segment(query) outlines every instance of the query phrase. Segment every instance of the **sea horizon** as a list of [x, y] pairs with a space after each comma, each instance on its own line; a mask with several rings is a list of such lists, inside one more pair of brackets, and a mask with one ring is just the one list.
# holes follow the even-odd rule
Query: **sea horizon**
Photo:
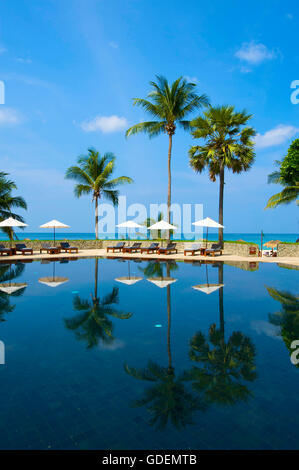
[[[235, 232], [230, 233], [224, 233], [224, 241], [241, 241], [259, 244], [261, 243], [261, 233], [253, 232]], [[46, 240], [53, 240], [53, 231], [49, 232], [19, 232], [15, 233], [17, 241]], [[62, 240], [66, 239], [71, 240], [95, 240], [95, 233], [91, 232], [58, 232], [57, 230], [55, 236], [56, 240]], [[263, 242], [275, 239], [284, 242], [295, 242], [299, 237], [299, 233], [283, 233], [263, 232]], [[149, 240], [144, 233], [134, 234], [126, 236], [126, 233], [101, 233], [98, 238], [101, 239], [108, 239], [108, 240], [128, 238], [144, 240]], [[203, 235], [196, 233], [183, 234], [179, 233], [174, 234], [173, 239], [176, 240], [199, 240], [206, 237], [205, 230]], [[213, 233], [211, 232], [208, 236], [209, 241], [218, 241], [218, 232]], [[8, 239], [7, 235], [3, 233], [0, 237], [1, 240], [7, 241]]]

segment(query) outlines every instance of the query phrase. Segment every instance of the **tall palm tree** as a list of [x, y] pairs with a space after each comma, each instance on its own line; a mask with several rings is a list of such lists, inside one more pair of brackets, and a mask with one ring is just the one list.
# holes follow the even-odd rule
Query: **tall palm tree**
[[119, 301], [119, 289], [114, 287], [109, 294], [100, 299], [98, 293], [98, 258], [95, 258], [95, 286], [91, 301], [85, 299], [81, 299], [78, 295], [74, 296], [73, 305], [75, 311], [80, 312], [75, 317], [64, 320], [66, 328], [75, 331], [77, 339], [87, 343], [87, 348], [90, 349], [97, 345], [101, 341], [106, 344], [110, 344], [114, 341], [113, 330], [113, 324], [110, 317], [121, 319], [128, 319], [133, 315], [130, 313], [123, 313], [117, 310], [116, 306]]
[[[281, 311], [275, 313], [270, 315], [269, 319], [271, 323], [279, 328], [279, 333], [283, 340], [291, 355], [293, 351], [291, 347], [292, 342], [299, 339], [299, 295], [295, 295], [289, 292], [277, 290], [276, 288], [267, 287], [268, 292], [270, 296], [281, 304]], [[299, 367], [299, 364], [296, 366]]]
[[79, 157], [77, 166], [72, 166], [67, 169], [65, 177], [68, 179], [72, 179], [78, 182], [75, 186], [74, 190], [75, 196], [79, 198], [83, 195], [92, 194], [92, 199], [95, 203], [95, 228], [96, 238], [98, 238], [98, 207], [99, 199], [105, 197], [113, 203], [113, 205], [117, 205], [119, 192], [116, 187], [120, 185], [134, 182], [131, 178], [124, 176], [110, 179], [114, 171], [116, 158], [113, 153], [106, 153], [102, 156], [95, 150], [90, 148], [87, 155]]
[[[210, 326], [208, 338], [201, 331], [195, 334], [190, 343], [190, 350], [189, 355], [191, 360], [199, 364], [199, 367], [194, 367], [186, 373], [185, 378], [192, 381], [193, 388], [199, 393], [204, 395], [204, 399], [207, 404], [216, 403], [224, 405], [232, 405], [242, 400], [247, 400], [251, 393], [245, 384], [246, 381], [252, 381], [256, 378], [255, 367], [255, 359], [256, 353], [255, 348], [250, 338], [244, 335], [240, 332], [233, 332], [231, 336], [226, 341], [225, 336], [224, 309], [223, 300], [223, 288], [219, 288], [219, 313], [220, 325], [217, 330], [215, 323]], [[218, 274], [219, 284], [223, 284], [223, 263], [220, 263]]]
[[[22, 217], [14, 212], [13, 213], [13, 209], [27, 209], [27, 205], [25, 201], [22, 197], [12, 195], [13, 190], [17, 189], [17, 185], [6, 177], [10, 176], [4, 172], [0, 172], [0, 221], [1, 221], [9, 217], [12, 217], [22, 222], [25, 220]], [[7, 234], [12, 241], [13, 235], [13, 229], [9, 227], [1, 227], [1, 230]]]
[[196, 85], [187, 81], [186, 79], [180, 77], [171, 84], [169, 84], [166, 78], [160, 75], [156, 75], [157, 82], [151, 81], [150, 84], [152, 88], [148, 95], [148, 99], [135, 98], [133, 104], [141, 107], [152, 116], [154, 120], [139, 123], [126, 130], [126, 137], [143, 132], [148, 134], [150, 138], [157, 136], [163, 133], [168, 134], [168, 185], [167, 208], [167, 221], [171, 223], [170, 217], [171, 197], [171, 168], [172, 142], [176, 129], [177, 125], [188, 131], [190, 127], [190, 122], [185, 118], [192, 112], [204, 106], [208, 105], [208, 99], [206, 95], [197, 95], [195, 89]]
[[[127, 373], [136, 379], [149, 382], [154, 385], [146, 389], [142, 398], [134, 402], [134, 406], [139, 407], [146, 406], [151, 416], [149, 424], [155, 426], [159, 429], [163, 429], [169, 421], [179, 430], [189, 424], [193, 424], [192, 416], [195, 411], [205, 409], [204, 403], [187, 389], [185, 385], [185, 372], [176, 376], [172, 361], [171, 344], [170, 340], [171, 318], [171, 288], [169, 284], [167, 287], [167, 317], [168, 321], [167, 336], [167, 345], [168, 363], [167, 367], [161, 366], [155, 362], [149, 361], [147, 366], [142, 369], [136, 369], [125, 364], [124, 368]], [[144, 273], [151, 276], [154, 274], [159, 278], [163, 273], [163, 266], [149, 264]], [[168, 278], [170, 275], [170, 265], [167, 263], [166, 270]]]
[[[246, 126], [252, 115], [247, 114], [245, 111], [240, 112], [236, 112], [233, 106], [221, 106], [219, 107], [211, 107], [205, 112], [203, 117], [198, 117], [191, 122], [192, 129], [192, 136], [203, 141], [202, 145], [196, 145], [191, 147], [189, 151], [190, 161], [191, 167], [197, 172], [201, 172], [208, 167], [210, 179], [214, 182], [219, 175], [219, 223], [223, 226], [223, 207], [224, 199], [225, 167], [235, 173], [249, 170], [254, 161], [255, 155], [253, 148], [254, 144], [252, 139], [256, 133], [254, 129]], [[219, 228], [219, 242], [223, 248], [223, 228]]]

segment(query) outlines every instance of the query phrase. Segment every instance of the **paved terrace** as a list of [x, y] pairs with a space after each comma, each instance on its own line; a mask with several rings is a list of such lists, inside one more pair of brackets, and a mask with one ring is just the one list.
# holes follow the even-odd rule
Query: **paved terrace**
[[292, 266], [299, 266], [299, 257], [267, 257], [245, 256], [240, 256], [223, 252], [223, 255], [209, 256], [202, 256], [197, 254], [184, 256], [183, 251], [176, 254], [163, 255], [153, 254], [144, 254], [136, 253], [132, 254], [114, 253], [107, 253], [106, 249], [83, 249], [76, 253], [68, 254], [64, 253], [56, 254], [54, 255], [36, 252], [32, 255], [0, 256], [0, 262], [11, 261], [21, 261], [23, 262], [43, 259], [76, 258], [81, 258], [100, 257], [112, 259], [117, 258], [151, 260], [172, 260], [188, 262], [197, 261], [204, 261], [243, 262], [252, 263], [256, 262], [269, 263], [277, 263]]

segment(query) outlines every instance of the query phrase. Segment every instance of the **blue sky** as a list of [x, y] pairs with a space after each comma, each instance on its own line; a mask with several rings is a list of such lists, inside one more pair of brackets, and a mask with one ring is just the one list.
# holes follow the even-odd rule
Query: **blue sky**
[[[117, 157], [116, 175], [129, 175], [135, 180], [133, 185], [121, 188], [130, 203], [166, 202], [167, 182], [167, 137], [163, 136], [150, 140], [144, 135], [124, 139], [124, 132], [127, 127], [146, 118], [142, 111], [132, 106], [132, 97], [145, 97], [150, 88], [148, 83], [157, 74], [163, 74], [171, 81], [182, 75], [196, 81], [199, 93], [207, 93], [213, 105], [232, 104], [253, 114], [252, 124], [258, 132], [255, 165], [248, 174], [226, 176], [224, 221], [227, 232], [299, 232], [298, 209], [295, 204], [264, 212], [266, 201], [279, 187], [267, 184], [267, 175], [274, 170], [273, 162], [284, 155], [292, 139], [299, 136], [299, 106], [291, 103], [291, 81], [299, 79], [297, 46], [299, 7], [296, 1], [219, 1], [204, 2], [200, 0], [172, 1], [150, 0], [70, 0], [1, 0], [0, 5], [0, 78], [5, 84], [5, 104], [0, 106], [0, 169], [9, 172], [28, 203], [26, 218], [30, 231], [36, 231], [41, 223], [56, 217], [72, 226], [72, 231], [93, 231], [93, 207], [88, 196], [78, 200], [73, 197], [73, 183], [64, 179], [64, 170], [92, 145], [101, 152], [112, 151]], [[178, 130], [174, 138], [172, 167], [173, 171], [173, 203], [204, 203], [204, 215], [218, 219], [218, 183], [210, 182], [207, 174], [196, 175], [189, 166], [187, 153], [192, 140], [188, 134]]]

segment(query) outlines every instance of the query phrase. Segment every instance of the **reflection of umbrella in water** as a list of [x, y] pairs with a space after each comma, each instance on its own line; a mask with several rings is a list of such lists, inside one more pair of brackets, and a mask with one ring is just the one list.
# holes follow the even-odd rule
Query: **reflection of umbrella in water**
[[224, 284], [218, 283], [219, 284], [211, 283], [210, 282], [209, 284], [207, 262], [206, 265], [206, 273], [207, 283], [194, 286], [192, 286], [193, 289], [198, 290], [208, 295], [218, 290], [222, 287], [224, 287]]
[[126, 277], [121, 277], [115, 278], [116, 281], [128, 285], [133, 285], [143, 279], [142, 277], [131, 276], [130, 269], [130, 261], [128, 261], [128, 276]]
[[45, 277], [41, 278], [39, 278], [39, 282], [53, 288], [57, 287], [62, 284], [69, 281], [69, 278], [65, 277], [60, 277], [55, 275], [55, 262], [53, 262], [53, 272], [52, 276]]
[[147, 280], [152, 283], [161, 288], [164, 288], [168, 286], [177, 281], [178, 280], [170, 277], [156, 277], [154, 278], [148, 278]]
[[27, 287], [27, 283], [8, 283], [6, 284], [0, 284], [0, 291], [10, 295], [21, 289], [25, 289], [23, 288]]

